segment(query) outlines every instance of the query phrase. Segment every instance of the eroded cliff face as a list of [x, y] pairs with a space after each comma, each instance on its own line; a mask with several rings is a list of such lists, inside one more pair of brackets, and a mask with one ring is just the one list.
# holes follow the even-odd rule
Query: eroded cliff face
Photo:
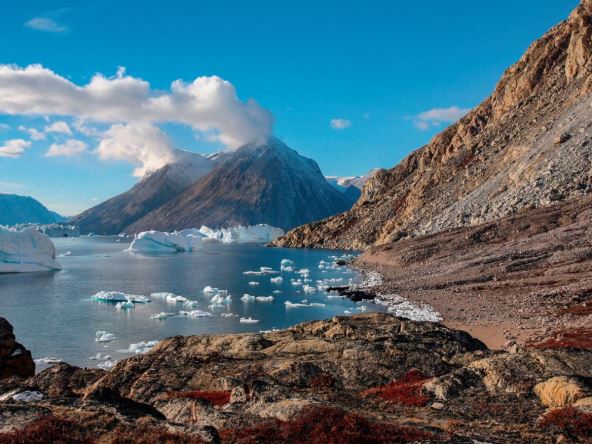
[[592, 99], [590, 93], [592, 89], [592, 0], [584, 0], [569, 17], [532, 44], [520, 60], [506, 71], [491, 96], [460, 120], [436, 136], [430, 143], [411, 154], [393, 169], [380, 171], [365, 184], [361, 198], [350, 211], [294, 230], [276, 242], [278, 246], [305, 247], [359, 248], [437, 232], [450, 228], [478, 224], [561, 200], [579, 196], [592, 191]]

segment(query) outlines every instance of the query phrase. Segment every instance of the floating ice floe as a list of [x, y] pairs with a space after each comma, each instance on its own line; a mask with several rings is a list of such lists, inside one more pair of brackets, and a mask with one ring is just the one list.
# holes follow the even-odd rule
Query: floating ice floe
[[160, 342], [154, 339], [153, 341], [142, 341], [135, 343], [130, 344], [127, 350], [121, 350], [120, 352], [126, 353], [143, 354], [151, 350], [155, 346]]
[[150, 299], [144, 296], [138, 295], [129, 294], [121, 292], [115, 291], [100, 291], [91, 297], [93, 300], [103, 302], [110, 302], [114, 303], [119, 302], [145, 303], [149, 303]]
[[198, 310], [193, 310], [191, 311], [179, 311], [179, 316], [185, 316], [190, 318], [194, 318], [209, 317], [213, 315], [209, 312]]
[[260, 285], [259, 282], [253, 281], [247, 283], [249, 284], [247, 285], [252, 286], [258, 286]]
[[22, 231], [11, 230], [0, 227], [0, 273], [13, 273], [47, 271], [60, 270], [63, 268], [55, 260], [55, 246], [47, 235], [43, 234], [32, 228], [28, 228]]
[[252, 317], [247, 318], [241, 317], [238, 321], [242, 324], [255, 324], [259, 322], [259, 320], [251, 318]]
[[226, 318], [234, 317], [238, 317], [238, 315], [231, 313], [221, 313], [220, 316]]
[[43, 394], [37, 391], [24, 391], [19, 393], [12, 396], [12, 399], [17, 402], [30, 402], [39, 401], [43, 399], [44, 398]]
[[259, 276], [273, 274], [278, 274], [278, 271], [274, 270], [270, 267], [260, 267], [259, 271], [246, 271], [242, 273], [245, 275], [257, 275]]
[[98, 354], [94, 356], [89, 358], [89, 360], [94, 360], [92, 361], [99, 360], [110, 360], [111, 358], [111, 356], [106, 354], [104, 355], [101, 353], [96, 353]]
[[318, 303], [312, 302], [314, 303], [308, 303], [307, 299], [302, 301], [298, 303], [295, 303], [288, 301], [285, 302], [285, 307], [288, 308], [312, 307], [324, 307], [327, 305], [323, 303]]
[[108, 370], [112, 368], [117, 362], [116, 360], [112, 361], [111, 360], [107, 360], [103, 362], [98, 364], [97, 365], [98, 368], [104, 370]]
[[409, 319], [415, 321], [420, 321], [439, 322], [443, 319], [440, 313], [436, 311], [430, 306], [426, 304], [415, 304], [404, 298], [398, 295], [379, 295], [373, 300], [377, 304], [387, 306], [388, 312], [393, 314], [398, 317]]
[[190, 301], [186, 297], [178, 295], [168, 292], [158, 292], [156, 293], [151, 293], [151, 298], [162, 300], [170, 304], [174, 304], [181, 303], [186, 304], [194, 301]]
[[270, 282], [275, 284], [279, 284], [283, 283], [283, 278], [281, 276], [277, 276], [279, 277], [270, 278]]
[[241, 301], [246, 302], [254, 302], [256, 299], [256, 297], [252, 295], [246, 294], [245, 294], [241, 297]]
[[96, 342], [109, 342], [114, 340], [118, 338], [114, 334], [104, 331], [97, 331], [96, 334], [96, 339], [95, 337]]
[[34, 362], [38, 364], [49, 364], [47, 365], [59, 363], [63, 362], [63, 360], [59, 358], [53, 357], [44, 357], [42, 358], [34, 359]]
[[72, 252], [70, 251], [68, 251], [64, 253], [58, 255], [58, 257], [66, 257], [71, 256]]
[[231, 295], [228, 295], [226, 291], [215, 294], [210, 300], [211, 304], [210, 307], [215, 306], [213, 307], [225, 306], [231, 303], [232, 299]]
[[122, 302], [124, 301], [116, 303], [115, 307], [119, 310], [127, 310], [135, 307], [135, 305], [134, 303], [130, 301], [128, 301]]
[[157, 253], [159, 252], [168, 253], [192, 251], [199, 249], [202, 245], [202, 241], [205, 236], [197, 230], [184, 230], [181, 232], [171, 232], [173, 233], [154, 231], [155, 230], [142, 232], [136, 235], [129, 248], [129, 251], [138, 252]]
[[255, 298], [257, 302], [273, 302], [274, 298], [273, 296], [258, 296]]
[[306, 285], [303, 286], [303, 291], [306, 293], [314, 293], [316, 292], [316, 288], [312, 286]]
[[161, 313], [151, 315], [150, 318], [150, 319], [157, 320], [163, 320], [170, 317], [175, 316], [175, 313], [165, 312], [159, 312]]

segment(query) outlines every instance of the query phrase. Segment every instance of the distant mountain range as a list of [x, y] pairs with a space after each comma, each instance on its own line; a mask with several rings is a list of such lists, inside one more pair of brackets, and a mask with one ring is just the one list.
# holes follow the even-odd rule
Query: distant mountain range
[[327, 176], [326, 178], [329, 183], [354, 203], [358, 200], [361, 195], [361, 191], [365, 182], [375, 174], [379, 169], [371, 169], [366, 175], [360, 176], [350, 176], [346, 177], [332, 176]]
[[264, 223], [285, 229], [322, 219], [349, 209], [356, 200], [339, 191], [326, 180], [316, 162], [301, 155], [277, 139], [272, 138], [263, 144], [249, 144], [231, 152], [223, 152], [205, 157], [195, 153], [179, 152], [175, 163], [166, 166], [146, 176], [130, 190], [112, 198], [74, 217], [71, 222], [81, 227], [82, 232], [113, 234], [121, 232], [133, 233], [153, 229], [167, 231], [208, 225], [213, 228]]
[[10, 194], [0, 194], [0, 225], [12, 225], [24, 223], [30, 223], [49, 224], [59, 222], [63, 222], [67, 219], [55, 212], [51, 211], [33, 197]]

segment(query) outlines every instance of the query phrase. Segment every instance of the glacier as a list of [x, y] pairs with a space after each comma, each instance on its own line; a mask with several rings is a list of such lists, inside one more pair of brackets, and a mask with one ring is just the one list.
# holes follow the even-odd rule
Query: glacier
[[31, 272], [61, 270], [62, 268], [59, 263], [55, 261], [55, 247], [47, 235], [43, 234], [32, 228], [28, 228], [22, 231], [11, 230], [4, 228], [0, 228], [0, 273], [10, 273]]

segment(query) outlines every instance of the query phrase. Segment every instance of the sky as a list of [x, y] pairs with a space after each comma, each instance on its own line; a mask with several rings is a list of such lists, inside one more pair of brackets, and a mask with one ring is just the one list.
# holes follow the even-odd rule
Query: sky
[[578, 0], [421, 1], [257, 0], [248, 1], [153, 0], [36, 1], [21, 0], [0, 5], [0, 149], [0, 193], [29, 194], [60, 214], [73, 215], [129, 188], [145, 173], [171, 160], [175, 147], [204, 154], [230, 149], [274, 134], [303, 155], [316, 159], [325, 175], [360, 175], [375, 167], [390, 168], [488, 96], [506, 68], [517, 60], [533, 40], [567, 17]]

